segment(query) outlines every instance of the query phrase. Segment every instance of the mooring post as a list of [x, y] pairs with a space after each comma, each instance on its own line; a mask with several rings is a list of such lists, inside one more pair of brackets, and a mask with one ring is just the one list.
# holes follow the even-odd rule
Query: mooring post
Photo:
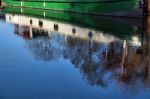
[[[150, 17], [148, 14], [147, 19], [147, 28], [145, 34], [145, 47], [144, 45], [145, 51], [145, 73], [148, 73], [150, 69], [149, 70], [150, 62], [150, 47], [149, 49], [150, 41]], [[148, 1], [148, 3], [149, 3], [149, 2]], [[148, 11], [149, 11], [149, 10], [148, 9]]]

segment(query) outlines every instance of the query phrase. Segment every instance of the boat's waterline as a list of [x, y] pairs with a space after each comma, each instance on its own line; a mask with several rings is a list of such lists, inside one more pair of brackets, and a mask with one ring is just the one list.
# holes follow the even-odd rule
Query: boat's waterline
[[106, 2], [98, 1], [89, 2], [91, 1], [83, 2], [84, 1], [79, 2], [71, 1], [70, 2], [66, 1], [58, 1], [56, 2], [55, 0], [53, 1], [36, 1], [30, 0], [26, 1], [8, 0], [4, 0], [8, 6], [23, 7], [33, 8], [38, 9], [47, 9], [60, 11], [64, 11], [76, 13], [90, 14], [99, 15], [119, 16], [132, 17], [141, 17], [142, 15], [142, 11], [140, 10], [139, 9], [140, 6], [139, 3], [140, 0], [126, 0], [122, 1], [114, 0], [110, 2], [107, 2], [108, 0], [102, 0]]
[[[93, 16], [74, 13], [61, 12], [48, 10], [34, 9], [24, 8], [8, 7], [3, 10], [4, 13], [9, 14], [26, 15], [24, 16], [34, 17], [42, 19], [53, 19], [53, 20], [61, 22], [74, 23], [75, 25], [92, 28], [96, 30], [104, 31], [106, 33], [112, 33], [117, 35], [122, 38], [122, 36], [121, 34], [129, 35], [135, 32], [138, 29], [135, 29], [135, 27], [127, 25], [128, 24], [123, 24], [117, 21], [117, 18], [113, 19], [109, 17], [105, 17]], [[137, 20], [139, 20], [138, 18]]]

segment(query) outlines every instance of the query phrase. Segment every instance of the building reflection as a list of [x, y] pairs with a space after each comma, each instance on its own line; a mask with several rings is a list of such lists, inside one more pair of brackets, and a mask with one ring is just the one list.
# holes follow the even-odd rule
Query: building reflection
[[51, 61], [60, 58], [68, 59], [75, 67], [79, 69], [85, 81], [89, 84], [95, 86], [100, 86], [104, 88], [108, 87], [111, 82], [114, 81], [121, 85], [120, 87], [122, 90], [123, 85], [127, 85], [135, 90], [139, 84], [142, 84], [143, 88], [149, 88], [150, 79], [149, 72], [150, 68], [149, 67], [149, 59], [150, 55], [149, 50], [149, 40], [150, 36], [149, 35], [149, 29], [142, 39], [140, 34], [132, 33], [137, 35], [130, 36], [126, 35], [128, 39], [124, 39], [111, 35], [107, 34], [102, 31], [97, 31], [92, 29], [80, 27], [74, 25], [56, 22], [54, 21], [48, 21], [29, 17], [19, 16], [14, 16], [7, 14], [6, 19], [7, 21], [15, 24], [15, 31], [14, 29], [15, 34], [22, 36], [26, 42], [26, 46], [37, 60]]
[[1, 13], [1, 10], [0, 12], [0, 21], [3, 20], [4, 22], [5, 18], [5, 15]]

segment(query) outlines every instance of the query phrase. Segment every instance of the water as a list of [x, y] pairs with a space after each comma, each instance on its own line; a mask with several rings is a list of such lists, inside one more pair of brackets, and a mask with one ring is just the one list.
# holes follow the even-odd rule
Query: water
[[[96, 21], [92, 21], [91, 16], [85, 16], [88, 20], [80, 20], [80, 24], [75, 21], [62, 21], [52, 18], [42, 18], [36, 15], [30, 15], [23, 13], [4, 12], [6, 13], [1, 15], [0, 28], [0, 99], [70, 99], [109, 99], [113, 97], [115, 99], [150, 99], [150, 92], [149, 55], [149, 48], [147, 35], [142, 32], [146, 31], [143, 28], [141, 19], [121, 19], [101, 17], [93, 18], [93, 20], [97, 20], [99, 24], [95, 24]], [[108, 24], [108, 19], [110, 23]]]

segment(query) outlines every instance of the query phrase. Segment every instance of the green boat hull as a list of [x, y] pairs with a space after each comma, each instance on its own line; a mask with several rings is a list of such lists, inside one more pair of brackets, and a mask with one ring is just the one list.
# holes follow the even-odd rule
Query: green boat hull
[[103, 0], [93, 1], [87, 0], [86, 2], [82, 0], [78, 1], [73, 0], [69, 1], [62, 0], [58, 1], [55, 0], [51, 1], [35, 0], [26, 0], [22, 1], [18, 0], [4, 0], [4, 1], [7, 5], [12, 6], [26, 7], [40, 9], [47, 9], [63, 11], [74, 12], [82, 13], [93, 14], [99, 14], [104, 15], [109, 14], [111, 15], [113, 13], [118, 14], [118, 16], [121, 16], [120, 12], [125, 12], [127, 13], [128, 11], [137, 10], [139, 7], [139, 1], [141, 0]]
[[[105, 33], [107, 33], [115, 35], [120, 38], [128, 39], [129, 38], [125, 36], [133, 35], [134, 33], [136, 34], [138, 30], [139, 29], [135, 27], [137, 26], [134, 26], [127, 24], [122, 23], [117, 21], [117, 18], [113, 18], [96, 16], [87, 15], [74, 13], [61, 12], [48, 10], [35, 9], [25, 8], [8, 7], [3, 10], [3, 13], [9, 13], [23, 15], [28, 16], [41, 18], [54, 20], [58, 22], [67, 22], [72, 24], [77, 25], [84, 27], [87, 27], [102, 31]], [[139, 21], [143, 19], [135, 19]]]

